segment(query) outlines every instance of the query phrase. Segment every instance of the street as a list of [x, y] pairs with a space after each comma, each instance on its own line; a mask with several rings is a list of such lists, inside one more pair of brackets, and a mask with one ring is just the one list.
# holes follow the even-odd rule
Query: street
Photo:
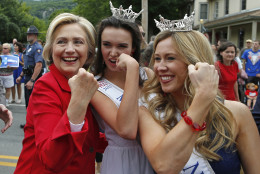
[[[22, 104], [9, 104], [9, 105], [8, 109], [12, 111], [13, 117], [13, 123], [12, 125], [4, 134], [0, 133], [0, 173], [3, 174], [13, 174], [13, 173], [15, 169], [18, 158], [22, 148], [22, 142], [24, 135], [23, 129], [20, 128], [20, 124], [24, 124], [25, 123], [26, 113], [24, 97], [23, 98], [24, 94], [22, 92]], [[4, 124], [2, 120], [0, 122], [0, 128], [3, 128]], [[23, 90], [23, 86], [22, 84], [22, 88]]]

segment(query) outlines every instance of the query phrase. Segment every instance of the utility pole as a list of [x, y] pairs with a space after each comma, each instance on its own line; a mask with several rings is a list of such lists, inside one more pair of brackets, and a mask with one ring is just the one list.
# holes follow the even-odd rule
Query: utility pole
[[148, 0], [142, 0], [142, 9], [144, 9], [143, 13], [142, 14], [142, 24], [145, 34], [146, 32], [145, 39], [148, 43]]

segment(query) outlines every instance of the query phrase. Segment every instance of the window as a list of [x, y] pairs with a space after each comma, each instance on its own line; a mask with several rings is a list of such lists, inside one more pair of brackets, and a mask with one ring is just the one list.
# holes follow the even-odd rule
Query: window
[[229, 0], [225, 0], [225, 14], [229, 14]]
[[208, 4], [204, 3], [200, 4], [200, 19], [208, 19]]
[[246, 0], [241, 0], [241, 10], [245, 10], [246, 8]]
[[239, 39], [238, 48], [242, 49], [244, 45], [243, 46], [244, 42], [244, 39], [245, 33], [243, 29], [240, 29], [239, 34]]
[[215, 9], [214, 14], [214, 18], [218, 18], [219, 8], [219, 2], [215, 2]]

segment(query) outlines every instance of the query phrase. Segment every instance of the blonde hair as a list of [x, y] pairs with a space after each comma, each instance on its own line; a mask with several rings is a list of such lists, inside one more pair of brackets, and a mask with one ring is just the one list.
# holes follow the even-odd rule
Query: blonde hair
[[50, 23], [46, 36], [46, 43], [44, 47], [43, 54], [42, 54], [44, 59], [46, 60], [48, 65], [49, 65], [53, 63], [52, 52], [52, 47], [54, 40], [54, 33], [58, 27], [63, 25], [70, 24], [79, 24], [81, 27], [86, 33], [87, 38], [86, 38], [88, 46], [88, 56], [87, 61], [84, 66], [84, 68], [87, 68], [92, 60], [94, 59], [95, 53], [96, 33], [96, 32], [92, 24], [86, 19], [82, 17], [69, 13], [62, 13], [54, 18], [52, 22]]
[[9, 43], [5, 43], [4, 42], [3, 47], [6, 46], [7, 46], [10, 53], [11, 49], [11, 45]]
[[[223, 147], [227, 148], [231, 147], [235, 142], [234, 132], [236, 124], [232, 114], [223, 104], [224, 99], [220, 91], [218, 89], [218, 97], [213, 102], [205, 121], [208, 123], [206, 129], [200, 133], [195, 145], [196, 150], [206, 157], [209, 160], [218, 160], [222, 158], [215, 152], [219, 149]], [[206, 62], [213, 65], [213, 54], [210, 43], [204, 35], [197, 31], [183, 32], [175, 32], [165, 31], [158, 34], [154, 43], [154, 52], [159, 42], [168, 38], [171, 37], [175, 45], [175, 49], [179, 55], [183, 58], [183, 60], [187, 65], [191, 64], [195, 64], [198, 62]], [[148, 108], [156, 121], [168, 131], [169, 131], [173, 128], [172, 123], [177, 124], [176, 113], [176, 106], [173, 97], [168, 94], [165, 95], [156, 76], [153, 77], [144, 84], [143, 93], [145, 101], [148, 103]], [[195, 94], [195, 91], [187, 74], [184, 84], [184, 90], [187, 97], [184, 108], [186, 111], [191, 104]], [[154, 53], [150, 62], [150, 66], [154, 66]], [[160, 118], [155, 113], [165, 114], [165, 118]], [[152, 99], [150, 98], [151, 94], [157, 94]]]

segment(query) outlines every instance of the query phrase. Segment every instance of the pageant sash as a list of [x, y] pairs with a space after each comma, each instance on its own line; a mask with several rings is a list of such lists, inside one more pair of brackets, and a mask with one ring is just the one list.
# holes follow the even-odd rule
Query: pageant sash
[[[99, 86], [98, 91], [99, 91], [105, 95], [115, 103], [118, 108], [119, 108], [123, 95], [123, 93], [124, 91], [120, 88], [104, 78], [102, 78], [102, 79], [98, 81]], [[100, 78], [98, 77], [100, 76], [95, 76], [96, 79]]]
[[215, 174], [215, 173], [207, 160], [198, 152], [193, 147], [193, 151], [188, 162], [186, 164], [180, 173], [181, 174]]

